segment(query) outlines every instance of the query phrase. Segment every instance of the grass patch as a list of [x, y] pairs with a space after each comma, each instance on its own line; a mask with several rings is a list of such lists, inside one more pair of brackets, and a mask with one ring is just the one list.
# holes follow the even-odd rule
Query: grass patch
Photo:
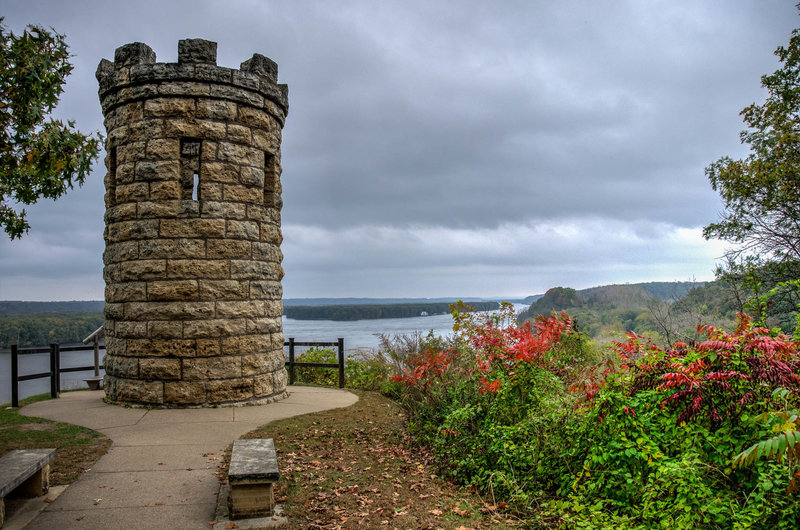
[[283, 505], [291, 528], [347, 528], [359, 526], [373, 528], [504, 528], [516, 525], [474, 493], [446, 482], [437, 476], [433, 458], [427, 450], [414, 445], [407, 433], [405, 416], [396, 403], [376, 393], [350, 390], [361, 397], [357, 403], [349, 407], [305, 415], [271, 423], [247, 434], [242, 438], [273, 438], [277, 449], [281, 476], [276, 493], [276, 500]]
[[[29, 449], [54, 447], [58, 449], [56, 457], [51, 466], [50, 479], [51, 485], [71, 484], [84, 472], [90, 468], [99, 458], [107, 452], [112, 441], [99, 432], [80, 426], [38, 418], [19, 415], [18, 408], [13, 408], [7, 404], [0, 406], [0, 456], [16, 449]], [[39, 401], [50, 399], [49, 394], [41, 394], [20, 401], [20, 407]]]

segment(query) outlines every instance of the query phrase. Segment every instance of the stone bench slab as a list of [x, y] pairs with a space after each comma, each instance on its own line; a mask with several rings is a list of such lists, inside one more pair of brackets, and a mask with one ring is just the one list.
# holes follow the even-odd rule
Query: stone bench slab
[[44, 449], [16, 450], [11, 451], [0, 458], [0, 528], [5, 523], [5, 497], [10, 493], [18, 488], [23, 488], [28, 495], [39, 496], [47, 492], [49, 488], [49, 464], [56, 456], [56, 448], [46, 448]]
[[253, 483], [276, 482], [279, 478], [279, 472], [276, 453], [273, 439], [244, 439], [246, 440], [234, 440], [229, 469], [228, 480], [232, 487], [238, 483]]
[[4, 498], [9, 493], [15, 489], [32, 476], [50, 463], [55, 458], [56, 452], [56, 448], [46, 448], [44, 449], [15, 450], [8, 453], [0, 459], [0, 498]]
[[228, 503], [230, 518], [237, 519], [273, 516], [275, 505], [273, 490], [273, 486], [279, 477], [279, 473], [276, 454], [273, 439], [234, 440], [228, 474], [229, 492]]

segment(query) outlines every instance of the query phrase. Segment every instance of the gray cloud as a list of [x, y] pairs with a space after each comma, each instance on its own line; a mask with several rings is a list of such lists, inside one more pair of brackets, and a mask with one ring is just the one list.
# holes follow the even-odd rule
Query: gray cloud
[[[581, 287], [605, 282], [709, 277], [722, 247], [698, 239], [698, 228], [714, 220], [721, 205], [704, 177], [704, 167], [722, 155], [742, 156], [739, 110], [763, 97], [758, 78], [779, 65], [771, 51], [787, 41], [798, 15], [791, 3], [774, 1], [546, 2], [281, 2], [209, 1], [73, 2], [5, 0], [5, 26], [19, 32], [26, 23], [41, 23], [67, 35], [76, 64], [57, 114], [75, 120], [84, 131], [103, 129], [93, 73], [98, 61], [126, 42], [144, 41], [154, 48], [160, 61], [175, 61], [180, 38], [201, 37], [219, 42], [218, 64], [234, 67], [257, 51], [278, 61], [281, 81], [290, 85], [290, 111], [283, 140], [286, 296], [361, 295], [530, 294], [560, 283]], [[97, 170], [85, 187], [63, 199], [29, 208], [34, 230], [23, 243], [0, 240], [0, 298], [26, 297], [35, 279], [71, 278], [88, 292], [102, 290], [102, 171]], [[66, 297], [50, 286], [31, 297]], [[59, 268], [37, 258], [37, 253], [58, 256]]]

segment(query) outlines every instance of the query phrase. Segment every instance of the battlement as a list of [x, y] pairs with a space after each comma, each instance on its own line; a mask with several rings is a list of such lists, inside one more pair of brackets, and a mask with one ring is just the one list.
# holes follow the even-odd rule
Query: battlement
[[240, 65], [240, 70], [216, 65], [217, 43], [201, 39], [183, 39], [178, 42], [178, 63], [157, 63], [155, 52], [145, 43], [137, 42], [126, 44], [116, 49], [113, 62], [106, 59], [101, 60], [96, 71], [96, 77], [99, 83], [99, 94], [104, 113], [112, 108], [131, 101], [158, 96], [207, 95], [212, 91], [211, 85], [229, 85], [227, 92], [214, 89], [216, 96], [262, 108], [270, 102], [278, 106], [284, 117], [288, 112], [288, 87], [284, 84], [278, 84], [278, 65], [269, 58], [257, 53]]

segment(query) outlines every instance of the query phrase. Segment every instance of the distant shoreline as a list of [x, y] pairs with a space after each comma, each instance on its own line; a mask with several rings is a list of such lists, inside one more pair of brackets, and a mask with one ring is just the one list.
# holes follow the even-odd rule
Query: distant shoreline
[[[441, 298], [358, 298], [354, 297], [342, 298], [287, 298], [282, 300], [284, 307], [311, 306], [394, 305], [423, 304], [447, 304], [454, 303], [460, 300], [468, 304], [505, 301], [513, 303], [525, 303], [529, 304], [541, 295], [522, 298], [504, 298], [500, 297], [490, 298], [465, 297]], [[54, 313], [80, 311], [102, 311], [104, 306], [104, 300], [76, 301], [36, 301], [0, 300], [0, 314]]]
[[[437, 302], [435, 303], [409, 303], [365, 304], [305, 306], [284, 306], [284, 314], [287, 318], [298, 320], [354, 321], [359, 320], [420, 317], [446, 314], [450, 312], [450, 302]], [[465, 303], [478, 311], [492, 311], [500, 308], [499, 302], [493, 301], [474, 301]]]

